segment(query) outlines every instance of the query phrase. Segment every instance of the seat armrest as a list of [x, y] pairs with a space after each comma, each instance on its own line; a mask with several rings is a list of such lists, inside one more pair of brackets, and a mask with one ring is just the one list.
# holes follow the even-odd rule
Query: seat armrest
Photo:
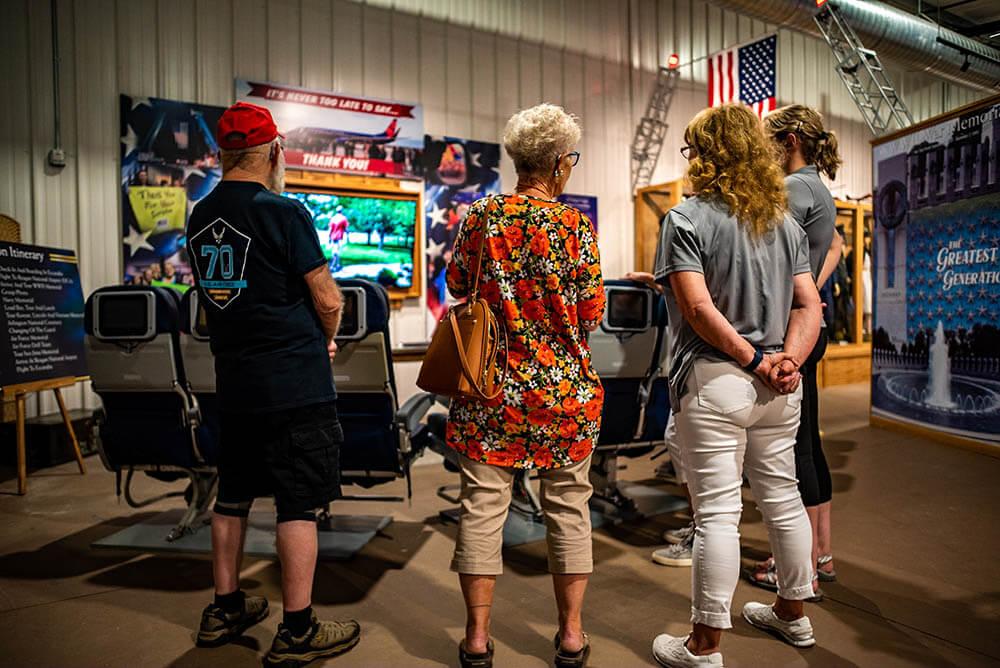
[[411, 397], [397, 410], [395, 419], [397, 424], [408, 434], [412, 434], [419, 428], [421, 420], [424, 416], [439, 399], [437, 395], [421, 392]]

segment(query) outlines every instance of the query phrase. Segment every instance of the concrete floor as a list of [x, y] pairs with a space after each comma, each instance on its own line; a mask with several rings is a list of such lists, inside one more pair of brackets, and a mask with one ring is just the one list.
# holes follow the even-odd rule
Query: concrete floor
[[[818, 646], [798, 651], [754, 630], [738, 618], [723, 644], [727, 666], [806, 666], [832, 668], [855, 666], [1000, 666], [1000, 581], [995, 560], [1000, 548], [997, 509], [1000, 460], [867, 426], [867, 386], [830, 388], [822, 393], [822, 417], [835, 486], [834, 541], [839, 583], [825, 585], [826, 602], [806, 607], [817, 632]], [[195, 649], [192, 640], [201, 609], [211, 597], [211, 571], [207, 558], [92, 550], [90, 543], [140, 519], [143, 514], [115, 501], [112, 477], [91, 457], [86, 477], [69, 464], [33, 474], [27, 498], [13, 496], [14, 482], [0, 484], [0, 664], [12, 666], [254, 666], [268, 647], [280, 616], [279, 569], [272, 560], [247, 559], [242, 575], [245, 590], [269, 597], [275, 612], [236, 644], [213, 650]], [[352, 653], [329, 662], [329, 666], [456, 666], [455, 647], [464, 623], [458, 580], [447, 570], [456, 529], [437, 521], [437, 513], [447, 505], [433, 494], [437, 486], [455, 480], [437, 464], [416, 469], [412, 504], [344, 503], [338, 511], [365, 514], [393, 513], [396, 521], [352, 562], [319, 565], [314, 603], [324, 617], [356, 617], [364, 627], [363, 641]], [[684, 633], [689, 612], [690, 570], [659, 567], [648, 560], [662, 530], [682, 523], [678, 517], [660, 516], [640, 525], [598, 530], [594, 536], [597, 565], [588, 594], [585, 623], [593, 641], [592, 667], [650, 666], [649, 642], [659, 632]], [[522, 667], [550, 665], [555, 612], [541, 544], [533, 544], [507, 552], [507, 574], [500, 579], [495, 612], [496, 665]], [[759, 515], [751, 501], [746, 507], [742, 529], [745, 560], [761, 557], [768, 548]], [[766, 600], [767, 594], [742, 582], [735, 595], [734, 611], [750, 600]], [[623, 478], [649, 478], [653, 465], [646, 459], [631, 463]], [[402, 493], [402, 482], [376, 491]], [[152, 510], [174, 507], [167, 501]]]

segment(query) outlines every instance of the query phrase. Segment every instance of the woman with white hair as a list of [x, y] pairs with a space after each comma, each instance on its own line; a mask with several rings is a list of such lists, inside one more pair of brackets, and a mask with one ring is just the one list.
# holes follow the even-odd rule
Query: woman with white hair
[[483, 247], [478, 291], [505, 325], [509, 342], [506, 361], [510, 375], [501, 395], [489, 402], [454, 400], [451, 405], [446, 439], [461, 458], [461, 518], [452, 567], [459, 575], [467, 610], [467, 630], [458, 650], [462, 667], [491, 667], [494, 647], [489, 635], [490, 615], [497, 575], [502, 572], [502, 534], [517, 470], [537, 469], [541, 484], [541, 503], [547, 526], [548, 559], [559, 615], [555, 666], [584, 667], [590, 652], [588, 637], [582, 630], [581, 612], [586, 586], [593, 567], [589, 499], [593, 490], [588, 478], [591, 453], [599, 431], [604, 389], [592, 368], [586, 334], [598, 326], [604, 311], [604, 293], [596, 236], [591, 222], [576, 209], [557, 202], [580, 156], [575, 147], [582, 133], [577, 119], [556, 105], [542, 104], [515, 114], [506, 125], [503, 142], [519, 174], [514, 194], [485, 197], [472, 205], [457, 237], [447, 276], [448, 289], [457, 299], [468, 296]]

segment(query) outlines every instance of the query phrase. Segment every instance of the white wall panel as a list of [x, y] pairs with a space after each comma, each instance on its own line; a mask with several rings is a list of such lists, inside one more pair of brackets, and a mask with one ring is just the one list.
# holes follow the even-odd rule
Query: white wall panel
[[116, 7], [116, 41], [117, 49], [116, 60], [121, 93], [139, 96], [156, 96], [159, 90], [159, 73], [158, 33], [156, 29], [158, 5], [154, 2], [133, 2], [129, 0], [118, 0]]
[[269, 80], [295, 85], [301, 85], [301, 65], [302, 47], [300, 15], [300, 4], [298, 0], [267, 0], [266, 5], [266, 34], [267, 75]]
[[[270, 76], [268, 58], [268, 36], [269, 30], [268, 21], [267, 0], [232, 0], [232, 32], [234, 77], [246, 79], [268, 80]], [[233, 90], [231, 85], [229, 95], [232, 100]], [[134, 0], [121, 0], [126, 4]]]
[[195, 14], [195, 4], [193, 0], [158, 0], [156, 4], [156, 45], [158, 54], [159, 96], [167, 98], [181, 100], [193, 100], [196, 96], [198, 45], [195, 39], [196, 31], [193, 21]]
[[374, 7], [365, 7], [362, 14], [363, 18], [362, 27], [363, 50], [361, 56], [361, 65], [363, 73], [363, 94], [371, 96], [385, 98], [391, 97], [393, 77], [391, 45], [393, 41], [391, 18], [391, 13], [387, 10]]
[[392, 56], [392, 98], [400, 101], [415, 102], [420, 99], [421, 81], [420, 45], [419, 35], [420, 19], [414, 15], [395, 11], [392, 15], [392, 41], [390, 45]]
[[[220, 105], [226, 104], [231, 100], [233, 92], [233, 52], [232, 5], [229, 1], [207, 0], [197, 0], [195, 19], [195, 39], [198, 46], [198, 57], [196, 63], [196, 99], [207, 104]], [[303, 40], [307, 39], [307, 33], [303, 30]]]
[[[690, 0], [59, 0], [62, 65], [61, 98], [63, 140], [70, 164], [58, 173], [44, 166], [52, 140], [51, 28], [48, 2], [6, 0], [0, 38], [9, 57], [0, 60], [0, 75], [15, 93], [0, 104], [0, 209], [23, 222], [27, 240], [75, 247], [79, 250], [85, 291], [117, 280], [120, 274], [117, 95], [160, 96], [221, 105], [232, 101], [235, 76], [421, 102], [427, 131], [496, 142], [508, 117], [520, 108], [544, 100], [560, 103], [583, 119], [582, 159], [568, 188], [599, 196], [600, 243], [607, 274], [614, 277], [630, 268], [633, 247], [628, 145], [654, 82], [656, 69], [675, 51], [684, 63], [665, 145], [654, 176], [656, 181], [680, 178], [686, 165], [678, 152], [686, 122], [706, 104], [706, 57], [712, 52], [776, 30], [774, 26]], [[779, 97], [783, 103], [801, 102], [817, 106], [840, 139], [845, 166], [832, 188], [837, 195], [862, 195], [870, 191], [870, 134], [836, 74], [827, 48], [815, 39], [783, 30], [779, 32]], [[918, 121], [979, 98], [983, 94], [892, 64], [892, 74]], [[427, 338], [422, 307], [415, 299], [392, 317], [396, 343]], [[511, 163], [504, 159], [500, 170], [506, 190], [516, 182]], [[73, 404], [94, 400], [78, 389]]]

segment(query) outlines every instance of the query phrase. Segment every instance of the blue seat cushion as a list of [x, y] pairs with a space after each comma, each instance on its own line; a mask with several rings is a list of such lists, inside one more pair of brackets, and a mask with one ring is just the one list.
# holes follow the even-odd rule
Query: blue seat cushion
[[120, 469], [138, 465], [150, 465], [191, 467], [199, 465], [194, 453], [189, 425], [185, 422], [182, 401], [178, 395], [167, 393], [106, 393], [102, 394], [105, 417], [100, 434], [106, 456], [113, 469]]
[[[359, 471], [385, 472], [397, 475], [402, 474], [398, 446], [398, 432], [394, 423], [395, 409], [389, 396], [383, 393], [347, 393], [338, 395], [337, 404], [338, 416], [344, 432], [344, 440], [340, 454], [340, 467], [342, 472]], [[342, 474], [344, 483], [352, 483], [367, 487], [389, 482], [391, 478], [375, 478], [351, 476]]]

